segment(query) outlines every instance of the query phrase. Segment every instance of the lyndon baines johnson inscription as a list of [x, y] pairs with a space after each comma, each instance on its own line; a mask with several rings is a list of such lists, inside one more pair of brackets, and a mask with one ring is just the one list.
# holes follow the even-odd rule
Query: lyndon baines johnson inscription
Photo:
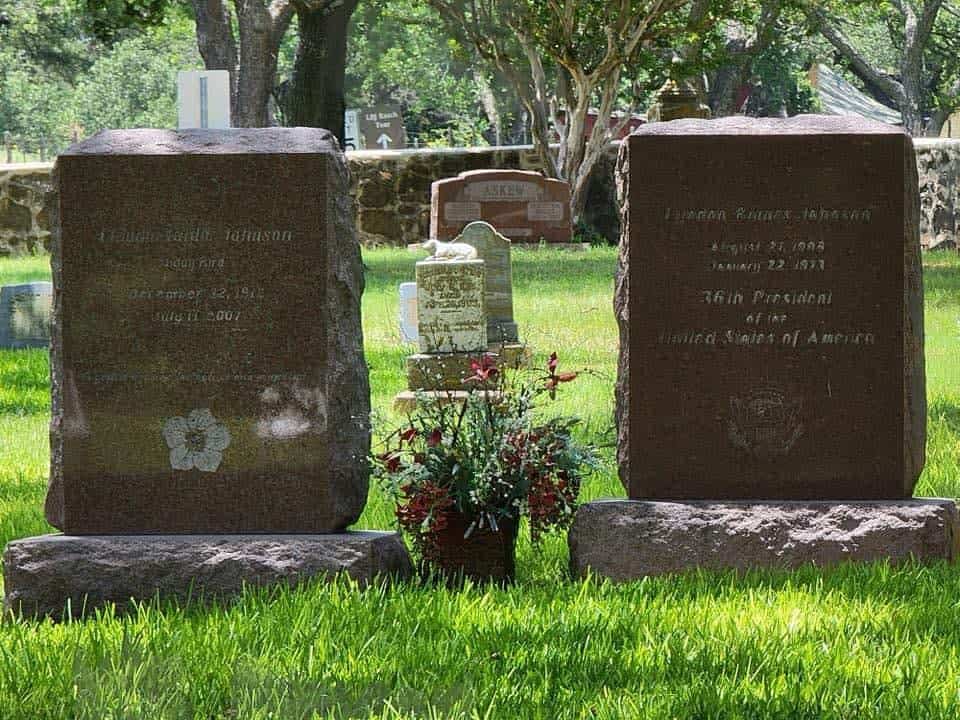
[[[834, 288], [816, 282], [817, 277], [828, 272], [829, 240], [821, 237], [817, 240], [797, 239], [805, 237], [803, 225], [813, 223], [870, 223], [876, 208], [811, 208], [789, 209], [747, 208], [680, 209], [668, 207], [664, 213], [664, 220], [674, 223], [763, 223], [767, 239], [749, 241], [711, 240], [707, 249], [705, 264], [707, 271], [718, 274], [718, 281], [705, 287], [690, 289], [698, 295], [691, 301], [703, 304], [700, 323], [692, 327], [666, 328], [658, 335], [657, 343], [698, 346], [770, 346], [779, 344], [788, 347], [846, 345], [860, 346], [864, 350], [876, 344], [876, 328], [831, 327], [831, 310], [834, 305]], [[716, 227], [718, 235], [736, 235], [737, 231]]]
[[618, 400], [620, 474], [634, 499], [844, 499], [899, 498], [910, 494], [922, 466], [923, 431], [922, 318], [915, 220], [916, 177], [905, 155], [911, 151], [909, 138], [894, 128], [849, 119], [805, 117], [787, 121], [733, 119], [652, 124], [629, 138], [621, 156], [621, 180], [627, 206], [617, 303], [621, 340]]
[[297, 128], [242, 131], [111, 131], [75, 146], [57, 161], [61, 216], [54, 257], [55, 303], [53, 458], [47, 517], [65, 532], [327, 532], [341, 529], [358, 517], [366, 497], [366, 476], [358, 459], [367, 454], [369, 401], [359, 324], [360, 265], [358, 245], [350, 223], [344, 160], [326, 131]]

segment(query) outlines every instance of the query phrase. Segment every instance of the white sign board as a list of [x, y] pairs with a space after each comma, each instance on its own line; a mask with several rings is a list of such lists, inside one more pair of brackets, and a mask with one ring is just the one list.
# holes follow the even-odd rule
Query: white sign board
[[359, 130], [359, 110], [355, 109], [346, 109], [344, 117], [344, 127], [343, 150], [357, 150], [361, 149], [361, 138]]
[[230, 83], [229, 72], [225, 70], [179, 71], [177, 85], [178, 129], [199, 128], [225, 129], [231, 127], [230, 108]]

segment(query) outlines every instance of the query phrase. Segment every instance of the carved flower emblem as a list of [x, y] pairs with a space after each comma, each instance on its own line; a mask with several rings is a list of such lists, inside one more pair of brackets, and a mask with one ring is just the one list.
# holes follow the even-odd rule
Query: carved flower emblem
[[227, 428], [214, 417], [209, 409], [194, 409], [187, 417], [175, 416], [166, 420], [163, 429], [163, 436], [170, 450], [170, 462], [173, 470], [189, 470], [195, 468], [203, 472], [215, 472], [222, 461], [222, 453], [230, 444], [231, 437]]

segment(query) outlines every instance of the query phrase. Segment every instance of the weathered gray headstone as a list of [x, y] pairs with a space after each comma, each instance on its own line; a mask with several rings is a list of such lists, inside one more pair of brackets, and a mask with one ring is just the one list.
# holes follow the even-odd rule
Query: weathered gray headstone
[[483, 260], [439, 260], [429, 259], [416, 263], [419, 341], [421, 353], [461, 353], [487, 350], [487, 327], [484, 301], [485, 295], [485, 269]]
[[0, 348], [14, 349], [34, 347], [45, 347], [49, 344], [52, 303], [52, 282], [32, 282], [23, 284], [3, 286], [0, 290]]
[[516, 343], [518, 339], [518, 330], [513, 315], [512, 270], [511, 261], [511, 241], [488, 223], [481, 221], [476, 221], [468, 224], [455, 241], [471, 245], [477, 250], [478, 258], [485, 262], [485, 304], [487, 319], [487, 335], [488, 343]]

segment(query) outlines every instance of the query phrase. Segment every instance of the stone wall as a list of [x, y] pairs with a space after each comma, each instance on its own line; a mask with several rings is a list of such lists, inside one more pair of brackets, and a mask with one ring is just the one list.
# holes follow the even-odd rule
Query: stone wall
[[[536, 155], [529, 146], [514, 147], [350, 152], [348, 158], [351, 174], [351, 191], [357, 202], [357, 227], [364, 245], [403, 245], [425, 239], [429, 234], [430, 186], [434, 180], [455, 176], [463, 171], [490, 168], [540, 170]], [[960, 140], [916, 139], [922, 203], [921, 216], [921, 238], [924, 247], [956, 247], [960, 224]], [[33, 252], [45, 245], [49, 232], [45, 208], [52, 200], [49, 164], [0, 166], [0, 255]], [[613, 177], [617, 147], [614, 143], [599, 164], [588, 195], [584, 220], [596, 235], [616, 243], [619, 230]]]
[[958, 237], [960, 233], [960, 140], [922, 138], [915, 141], [918, 165], [921, 199], [921, 244], [925, 249], [938, 248], [957, 248], [960, 244]]
[[15, 165], [0, 165], [0, 255], [32, 253], [44, 247], [50, 234], [46, 208], [51, 201], [52, 187], [50, 176], [51, 163], [32, 163]]

